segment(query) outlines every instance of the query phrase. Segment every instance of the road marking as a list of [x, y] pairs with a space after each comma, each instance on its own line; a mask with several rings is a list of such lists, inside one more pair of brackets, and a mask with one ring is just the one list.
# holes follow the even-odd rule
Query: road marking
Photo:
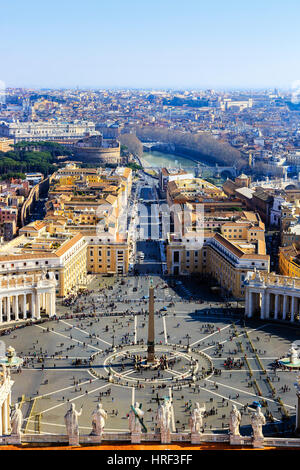
[[163, 316], [163, 324], [164, 330], [165, 344], [168, 344], [167, 334], [166, 323], [166, 318], [167, 317]]
[[[202, 341], [203, 341], [212, 336], [219, 333], [219, 330], [218, 330], [213, 333], [189, 345], [192, 347], [196, 344], [197, 344]], [[229, 324], [231, 325], [228, 325], [220, 329], [220, 331], [222, 331], [226, 329], [231, 327], [233, 325]]]
[[70, 399], [68, 400], [70, 401], [65, 401], [62, 403], [49, 408], [41, 411], [41, 413], [45, 413], [57, 408], [63, 406], [67, 405], [69, 403], [79, 399], [85, 397], [85, 396], [98, 391], [99, 390], [109, 386], [110, 385], [112, 385], [109, 383], [102, 386], [92, 390], [87, 393], [80, 395], [77, 397]]
[[[67, 324], [65, 325], [71, 326], [75, 329], [87, 335], [88, 337], [89, 335], [90, 334], [85, 331], [63, 320], [60, 320], [61, 322]], [[98, 336], [95, 336], [94, 338], [101, 341], [110, 346], [112, 346], [112, 344], [102, 339]]]
[[[227, 357], [223, 357], [211, 356], [209, 357], [213, 360], [226, 360], [228, 359], [228, 355]], [[266, 357], [260, 356], [260, 359], [265, 360], [274, 360], [279, 358], [277, 357]], [[244, 356], [239, 357], [235, 356], [234, 355], [234, 359], [237, 360], [244, 359]], [[247, 359], [250, 360], [256, 360], [256, 357], [248, 357], [247, 355]], [[230, 354], [229, 352], [228, 354]]]
[[[274, 403], [276, 403], [276, 401], [272, 399], [264, 397], [265, 396], [260, 396], [254, 393], [239, 389], [217, 382], [215, 382], [209, 379], [206, 379], [207, 382], [215, 383], [219, 386], [220, 386], [234, 390], [245, 394], [248, 395], [262, 399]], [[288, 407], [292, 409], [296, 409], [293, 406], [284, 404], [284, 406]]]
[[134, 344], [138, 343], [137, 342], [137, 316], [135, 316], [134, 319]]
[[136, 371], [133, 369], [130, 370], [123, 373], [116, 373], [114, 370], [114, 373], [118, 376], [122, 377], [123, 378], [128, 376], [129, 375], [130, 375]]
[[[79, 387], [86, 384], [91, 383], [90, 380], [88, 380], [84, 382], [81, 382], [77, 385], [76, 386], [74, 385], [60, 389], [53, 391], [42, 395], [38, 395], [34, 398], [38, 398], [40, 399], [54, 394], [59, 393], [66, 390], [73, 389], [78, 386]], [[92, 383], [93, 382], [99, 379], [92, 379]]]
[[[72, 338], [71, 338], [67, 336], [57, 332], [53, 330], [49, 330], [49, 332], [50, 332], [57, 335], [64, 337], [64, 338], [70, 340], [68, 341], [73, 341], [78, 343], [83, 344], [83, 342], [79, 340]], [[103, 350], [87, 343], [85, 343], [86, 345], [98, 351], [102, 352]], [[47, 329], [39, 325], [34, 324], [33, 326], [44, 330], [47, 331]]]
[[[262, 326], [252, 330], [249, 330], [248, 333], [249, 334], [253, 332], [263, 328], [268, 325], [262, 325]], [[215, 343], [214, 345], [209, 346], [202, 350], [200, 351], [203, 352], [209, 349], [216, 347]], [[245, 333], [240, 333], [240, 334], [233, 338], [234, 339], [238, 338], [242, 336], [245, 336]], [[224, 344], [231, 340], [226, 339], [218, 344]]]
[[168, 369], [167, 372], [172, 374], [177, 377], [182, 377], [184, 374], [177, 371], [175, 371]]
[[244, 408], [244, 404], [241, 403], [235, 400], [231, 399], [230, 399], [227, 397], [219, 394], [208, 389], [203, 387], [198, 387], [202, 390], [217, 396], [221, 398], [223, 398], [227, 401], [229, 401], [236, 404], [240, 406], [243, 406]]

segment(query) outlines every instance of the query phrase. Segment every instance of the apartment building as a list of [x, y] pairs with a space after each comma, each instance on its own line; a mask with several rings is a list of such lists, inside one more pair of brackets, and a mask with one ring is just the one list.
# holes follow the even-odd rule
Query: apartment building
[[265, 249], [261, 253], [259, 244], [248, 243], [244, 242], [239, 244], [227, 239], [222, 235], [218, 233], [206, 232], [203, 238], [198, 236], [194, 233], [186, 233], [183, 237], [175, 234], [169, 234], [167, 242], [167, 267], [169, 275], [176, 275], [203, 274], [208, 275], [214, 279], [225, 291], [237, 298], [243, 298], [245, 294], [244, 283], [245, 276], [248, 271], [260, 270], [268, 272], [270, 263], [269, 256], [265, 254]]

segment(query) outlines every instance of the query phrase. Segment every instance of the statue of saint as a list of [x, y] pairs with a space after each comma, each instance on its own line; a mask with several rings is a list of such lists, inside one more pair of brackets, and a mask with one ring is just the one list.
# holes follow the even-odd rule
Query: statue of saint
[[129, 429], [131, 433], [141, 433], [142, 431], [142, 426], [140, 421], [143, 417], [144, 416], [144, 412], [140, 407], [140, 405], [137, 401], [134, 406], [130, 409], [129, 416]]
[[239, 428], [241, 420], [241, 415], [236, 406], [233, 403], [232, 410], [230, 413], [229, 429], [231, 437], [232, 436], [240, 436]]
[[163, 404], [159, 405], [157, 413], [157, 424], [159, 429], [160, 427], [160, 432], [162, 433], [166, 432], [171, 431], [171, 424], [172, 412], [173, 408], [170, 400], [165, 399]]
[[253, 432], [253, 436], [254, 440], [258, 440], [263, 439], [262, 426], [266, 424], [266, 420], [262, 412], [260, 407], [257, 407], [256, 411], [252, 414], [251, 421], [252, 428]]
[[69, 409], [64, 417], [66, 427], [67, 431], [67, 435], [70, 437], [79, 435], [78, 424], [78, 417], [82, 414], [82, 410], [83, 406], [82, 405], [79, 413], [75, 409], [75, 404], [72, 403], [70, 409]]
[[103, 408], [103, 404], [99, 403], [98, 402], [96, 410], [93, 411], [92, 416], [92, 431], [91, 435], [101, 436], [103, 432], [105, 425], [107, 417], [107, 413], [106, 412]]
[[205, 404], [201, 409], [199, 403], [196, 403], [196, 406], [191, 414], [189, 422], [191, 431], [191, 433], [196, 434], [200, 434], [203, 426], [203, 414], [205, 411]]
[[23, 415], [18, 403], [16, 403], [14, 408], [11, 414], [10, 425], [11, 423], [11, 434], [14, 435], [20, 435], [23, 421]]

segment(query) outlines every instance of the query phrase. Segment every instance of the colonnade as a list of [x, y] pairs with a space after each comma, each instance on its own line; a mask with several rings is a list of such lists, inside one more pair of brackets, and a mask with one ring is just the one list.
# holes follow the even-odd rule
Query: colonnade
[[0, 291], [0, 322], [7, 321], [31, 318], [34, 319], [40, 319], [42, 312], [51, 317], [55, 315], [55, 300], [56, 298], [55, 289], [40, 288], [25, 289], [27, 290], [21, 289], [7, 289]]
[[287, 320], [293, 322], [299, 322], [300, 314], [300, 291], [296, 292], [289, 292], [282, 289], [274, 290], [270, 288], [263, 289], [251, 287], [246, 291], [245, 306], [245, 312], [247, 317], [250, 318], [254, 316], [258, 316], [263, 319]]

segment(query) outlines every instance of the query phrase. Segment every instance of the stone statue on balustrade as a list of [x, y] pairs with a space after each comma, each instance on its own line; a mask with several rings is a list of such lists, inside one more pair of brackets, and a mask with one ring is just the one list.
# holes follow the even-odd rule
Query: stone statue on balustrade
[[141, 433], [142, 431], [142, 426], [141, 422], [143, 418], [144, 414], [144, 412], [141, 408], [139, 403], [137, 401], [134, 406], [131, 407], [129, 414], [129, 429], [131, 433]]
[[229, 428], [230, 437], [233, 438], [241, 437], [240, 436], [240, 430], [239, 430], [241, 419], [241, 415], [236, 406], [236, 405], [232, 404], [232, 409], [230, 413]]
[[253, 432], [253, 445], [256, 447], [262, 447], [264, 438], [262, 431], [262, 426], [266, 424], [266, 420], [261, 410], [261, 407], [257, 407], [256, 411], [252, 414], [251, 420], [251, 424]]
[[69, 438], [69, 444], [72, 445], [79, 445], [79, 436], [78, 421], [78, 417], [82, 414], [82, 410], [83, 406], [81, 406], [80, 412], [77, 412], [75, 408], [75, 404], [72, 403], [70, 409], [69, 409], [64, 417], [67, 433], [67, 434]]
[[169, 443], [171, 442], [170, 438], [171, 430], [171, 422], [173, 411], [173, 407], [171, 403], [170, 399], [164, 399], [164, 402], [160, 405], [159, 405], [156, 418], [157, 420], [157, 425], [160, 430], [161, 436], [161, 442], [164, 443]]
[[140, 443], [141, 439], [142, 427], [144, 427], [143, 422], [144, 411], [142, 411], [141, 406], [137, 401], [134, 406], [132, 404], [129, 414], [129, 428], [131, 435], [131, 442], [134, 443]]
[[43, 282], [43, 280], [47, 280], [47, 271], [46, 269], [42, 269], [41, 274], [41, 278], [40, 278]]
[[96, 436], [102, 436], [104, 428], [106, 423], [107, 415], [106, 411], [103, 409], [103, 405], [101, 403], [97, 403], [97, 408], [93, 411], [92, 416], [92, 430], [91, 435]]
[[16, 403], [14, 408], [11, 414], [10, 420], [11, 430], [11, 435], [20, 439], [21, 437], [21, 430], [23, 422], [23, 416], [22, 412], [18, 403]]
[[200, 434], [202, 430], [203, 426], [203, 414], [205, 411], [205, 406], [204, 404], [201, 408], [199, 404], [200, 403], [196, 403], [196, 406], [191, 414], [189, 421], [191, 432], [191, 434]]

